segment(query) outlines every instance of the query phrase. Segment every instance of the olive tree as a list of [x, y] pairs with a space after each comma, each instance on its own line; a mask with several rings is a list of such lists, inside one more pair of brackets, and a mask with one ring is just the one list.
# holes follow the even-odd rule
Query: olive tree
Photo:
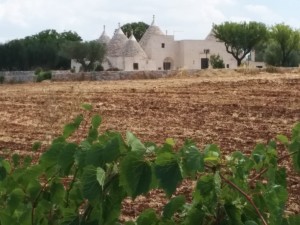
[[265, 61], [270, 65], [286, 67], [291, 66], [298, 66], [300, 59], [300, 53], [299, 55], [300, 47], [300, 34], [299, 30], [296, 30], [287, 25], [283, 24], [277, 24], [271, 27], [270, 36], [270, 40], [268, 41], [268, 45], [265, 56]]
[[252, 51], [255, 46], [263, 40], [267, 38], [268, 32], [266, 25], [262, 23], [256, 22], [244, 22], [240, 23], [232, 22], [226, 22], [219, 25], [213, 25], [213, 31], [214, 35], [219, 41], [224, 42], [227, 52], [231, 54], [237, 61], [237, 66], [240, 66], [242, 61], [245, 57], [248, 54]]
[[76, 60], [77, 62], [81, 64], [83, 70], [86, 71], [91, 71], [95, 69], [96, 65], [97, 65], [101, 64], [104, 58], [105, 53], [105, 49], [104, 45], [96, 41], [76, 42], [78, 41], [74, 42], [68, 42], [64, 47], [64, 54], [70, 59]]
[[149, 25], [143, 22], [134, 22], [132, 23], [128, 23], [123, 25], [121, 28], [124, 33], [128, 35], [127, 36], [128, 38], [131, 34], [132, 31], [133, 33], [133, 34], [138, 42], [142, 37], [146, 31], [148, 29]]

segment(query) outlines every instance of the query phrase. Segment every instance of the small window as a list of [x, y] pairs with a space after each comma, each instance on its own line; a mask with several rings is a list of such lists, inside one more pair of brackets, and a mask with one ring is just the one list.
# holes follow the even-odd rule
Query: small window
[[158, 67], [158, 70], [161, 70], [161, 67]]
[[228, 63], [226, 66], [228, 69], [230, 67]]
[[139, 70], [139, 64], [137, 63], [133, 63], [133, 69], [135, 70]]
[[165, 43], [162, 43], [161, 46], [163, 48], [165, 48]]

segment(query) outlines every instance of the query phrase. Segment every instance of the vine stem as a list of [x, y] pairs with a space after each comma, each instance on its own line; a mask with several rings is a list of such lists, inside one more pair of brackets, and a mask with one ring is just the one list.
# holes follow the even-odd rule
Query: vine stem
[[52, 177], [47, 180], [39, 192], [37, 196], [33, 202], [32, 204], [31, 217], [31, 221], [32, 225], [34, 225], [34, 215], [35, 209], [37, 205], [39, 199], [41, 195], [45, 190], [47, 186], [56, 176], [59, 172], [58, 172], [56, 173], [55, 173]]
[[[268, 169], [269, 168], [266, 168], [264, 169], [254, 177], [251, 179], [250, 178], [249, 184], [251, 184], [256, 180], [262, 176]], [[287, 158], [291, 157], [293, 155], [299, 153], [296, 151], [294, 152], [292, 152], [279, 158], [277, 162], [279, 163]]]
[[220, 177], [229, 185], [235, 189], [244, 196], [247, 200], [255, 209], [255, 210], [259, 217], [262, 221], [264, 225], [268, 225], [263, 216], [253, 201], [252, 198], [239, 187], [231, 181], [226, 178], [221, 174], [220, 173]]
[[66, 201], [65, 199], [66, 203], [66, 206], [68, 209], [69, 205], [69, 198], [70, 192], [72, 189], [76, 180], [78, 172], [78, 170], [80, 169], [76, 168], [71, 182], [68, 189], [67, 188], [66, 197]]

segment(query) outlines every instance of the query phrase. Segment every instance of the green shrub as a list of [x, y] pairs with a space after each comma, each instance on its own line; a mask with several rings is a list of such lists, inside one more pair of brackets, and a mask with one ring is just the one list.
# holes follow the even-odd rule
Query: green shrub
[[213, 69], [214, 67], [214, 69], [221, 68], [225, 68], [225, 65], [223, 60], [218, 53], [218, 55], [213, 54], [213, 55], [210, 56], [210, 63]]
[[266, 68], [266, 72], [269, 73], [281, 73], [281, 69], [277, 67], [273, 66], [267, 66]]
[[35, 70], [34, 74], [36, 75], [40, 74], [43, 70], [41, 67], [37, 67]]
[[44, 80], [51, 80], [52, 76], [52, 72], [50, 71], [44, 71], [40, 72], [40, 73], [35, 76], [37, 76], [36, 81], [36, 82], [40, 82]]
[[71, 68], [70, 71], [71, 73], [75, 73], [76, 70], [75, 67]]
[[94, 70], [95, 71], [104, 71], [104, 69], [102, 65], [97, 65]]
[[120, 69], [115, 67], [110, 67], [112, 68], [109, 68], [105, 71], [120, 71]]
[[0, 75], [0, 84], [3, 84], [4, 83], [5, 79], [4, 75]]

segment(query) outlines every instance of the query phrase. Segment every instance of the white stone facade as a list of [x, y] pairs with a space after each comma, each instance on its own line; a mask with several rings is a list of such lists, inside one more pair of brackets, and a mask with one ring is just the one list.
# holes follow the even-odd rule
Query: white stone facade
[[110, 39], [105, 32], [105, 28], [98, 41], [106, 45], [107, 51], [103, 66], [105, 70], [111, 68], [127, 71], [144, 70], [156, 70], [195, 69], [203, 69], [211, 67], [209, 60], [211, 54], [220, 55], [224, 62], [226, 68], [237, 68], [237, 63], [231, 54], [227, 53], [225, 47], [224, 43], [217, 41], [211, 32], [204, 40], [175, 40], [173, 35], [167, 35], [162, 32], [159, 27], [155, 25], [154, 16], [153, 21], [139, 42], [139, 44], [132, 34], [129, 40], [119, 27], [115, 32], [112, 38]]

